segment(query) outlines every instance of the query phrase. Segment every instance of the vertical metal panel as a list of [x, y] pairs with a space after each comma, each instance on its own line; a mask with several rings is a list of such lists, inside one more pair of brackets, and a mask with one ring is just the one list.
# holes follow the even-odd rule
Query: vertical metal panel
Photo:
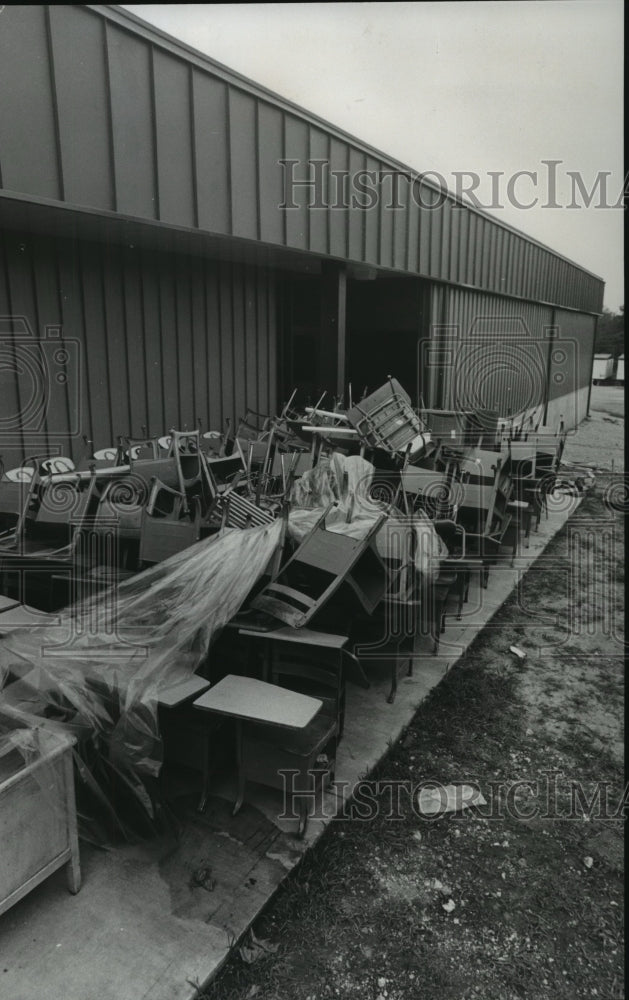
[[234, 265], [232, 269], [231, 283], [232, 291], [232, 330], [231, 335], [233, 350], [233, 362], [234, 414], [235, 418], [243, 414], [246, 407], [246, 392], [247, 370], [252, 359], [248, 358], [246, 340], [245, 319], [244, 284], [245, 265]]
[[228, 91], [231, 198], [232, 233], [236, 236], [256, 239], [258, 211], [257, 199], [256, 143], [255, 120], [255, 103], [254, 99], [232, 88]]
[[235, 414], [233, 320], [232, 295], [232, 272], [229, 266], [221, 262], [218, 268], [219, 325], [220, 333], [221, 367], [221, 387], [222, 413], [233, 420]]
[[152, 219], [157, 218], [157, 199], [150, 63], [150, 51], [147, 44], [108, 24], [106, 28], [106, 37], [111, 110], [111, 119], [117, 211], [128, 215]]
[[[145, 361], [145, 329], [143, 313], [141, 264], [138, 252], [133, 248], [122, 249], [122, 270], [125, 337], [130, 387], [128, 404], [129, 408], [129, 416], [128, 429], [134, 433], [140, 434], [142, 426], [148, 426], [147, 387]], [[99, 443], [96, 448], [106, 446], [107, 442]]]
[[431, 233], [433, 222], [433, 212], [431, 208], [429, 198], [434, 197], [426, 184], [419, 180], [414, 187], [419, 207], [419, 269], [420, 273], [428, 275], [430, 271]]
[[397, 196], [396, 203], [402, 207], [393, 209], [394, 219], [393, 265], [397, 270], [408, 270], [408, 229], [410, 209], [409, 204], [411, 198], [410, 183], [409, 178], [403, 175], [397, 175]]
[[330, 170], [339, 171], [338, 175], [331, 180], [331, 185], [328, 214], [329, 218], [329, 254], [341, 258], [347, 256], [347, 232], [348, 228], [347, 217], [348, 210], [343, 207], [344, 199], [343, 194], [347, 180], [349, 148], [347, 144], [332, 137], [330, 144]]
[[520, 259], [521, 239], [516, 235], [513, 240], [512, 257], [512, 266], [511, 289], [513, 295], [520, 295], [521, 281]]
[[71, 346], [64, 340], [59, 290], [59, 277], [54, 242], [50, 237], [38, 238], [31, 241], [31, 265], [33, 281], [34, 309], [34, 319], [39, 335], [46, 343], [45, 352], [49, 366], [47, 382], [46, 444], [49, 445], [60, 436], [67, 440], [70, 429], [71, 416], [67, 373], [70, 372], [70, 380], [75, 380], [74, 365], [70, 363], [64, 370], [57, 362], [59, 348], [62, 352], [70, 346], [72, 361], [75, 356]]
[[349, 156], [349, 177], [350, 181], [348, 195], [350, 205], [348, 221], [349, 233], [348, 255], [350, 259], [361, 262], [364, 258], [364, 241], [365, 209], [361, 206], [364, 199], [360, 197], [355, 185], [355, 180], [364, 168], [364, 155], [358, 150], [350, 147]]
[[227, 88], [224, 83], [195, 70], [192, 81], [196, 169], [196, 183], [199, 223], [200, 228], [223, 234], [231, 231], [231, 211], [229, 133], [227, 106]]
[[488, 287], [489, 275], [489, 262], [490, 250], [489, 231], [492, 225], [482, 218], [478, 236], [480, 244], [479, 259], [479, 284], [483, 287]]
[[225, 377], [223, 359], [221, 351], [219, 271], [218, 264], [208, 261], [203, 262], [205, 302], [205, 318], [207, 342], [207, 364], [206, 375], [209, 397], [209, 417], [210, 429], [223, 430], [225, 417], [231, 415], [223, 410], [223, 382]]
[[[39, 345], [44, 337], [37, 299], [33, 257], [35, 241], [32, 237], [16, 238], [13, 234], [6, 242], [9, 292], [13, 321], [18, 332], [22, 326], [26, 337], [22, 333], [22, 344], [27, 344], [26, 349], [19, 344], [16, 349], [17, 371], [17, 394], [20, 404], [20, 418], [31, 413], [35, 395], [39, 390], [45, 397], [49, 394], [51, 373], [48, 364], [50, 360], [49, 351], [29, 346], [34, 341]], [[45, 448], [48, 442], [48, 426], [51, 418], [54, 424], [55, 418], [45, 405], [26, 420], [26, 431], [37, 431], [37, 440]], [[39, 452], [39, 447], [31, 446], [31, 452]], [[42, 371], [35, 376], [31, 373], [41, 367]], [[33, 358], [34, 365], [28, 363], [29, 354]], [[26, 441], [30, 435], [24, 434]]]
[[544, 401], [546, 381], [545, 357], [547, 348], [543, 329], [552, 320], [552, 309], [512, 299], [479, 293], [471, 290], [444, 287], [441, 292], [440, 311], [433, 314], [433, 321], [443, 322], [443, 316], [457, 338], [451, 364], [441, 367], [438, 377], [442, 389], [436, 394], [447, 406], [466, 408], [485, 406], [498, 409], [505, 416], [540, 404]]
[[178, 411], [177, 427], [194, 426], [190, 419], [191, 413], [196, 420], [198, 410], [194, 372], [195, 362], [193, 352], [193, 330], [191, 304], [191, 262], [187, 256], [177, 255], [174, 261], [175, 293], [175, 321], [176, 331], [178, 384], [177, 389]]
[[482, 278], [482, 261], [484, 249], [484, 232], [485, 222], [481, 216], [476, 216], [476, 230], [473, 263], [473, 280], [475, 285], [480, 285]]
[[417, 272], [419, 264], [418, 244], [419, 236], [419, 209], [416, 203], [416, 183], [412, 178], [409, 187], [408, 233], [408, 270], [412, 272]]
[[160, 328], [161, 392], [163, 416], [163, 427], [168, 430], [179, 425], [179, 402], [178, 395], [180, 358], [175, 308], [175, 291], [176, 287], [173, 262], [161, 254], [156, 257], [155, 264], [158, 276], [159, 294]]
[[469, 223], [470, 217], [468, 212], [460, 210], [459, 235], [458, 260], [457, 270], [458, 272], [458, 281], [462, 283], [467, 282], [467, 263], [468, 251], [469, 229]]
[[[296, 181], [310, 181], [312, 174], [308, 161], [309, 151], [309, 136], [307, 124], [294, 117], [286, 115], [284, 120], [285, 158], [299, 161], [294, 169], [294, 177]], [[308, 207], [313, 193], [309, 186], [295, 185], [292, 201], [299, 207], [285, 209], [286, 239], [287, 245], [301, 249], [307, 249], [309, 244], [308, 225], [309, 212]]]
[[121, 428], [129, 428], [131, 424], [130, 401], [133, 384], [133, 372], [129, 370], [129, 357], [126, 339], [124, 296], [119, 252], [105, 244], [103, 250], [102, 273], [102, 288], [103, 296], [107, 369], [111, 373], [110, 386], [110, 407]]
[[267, 378], [264, 380], [264, 369], [262, 376], [262, 385], [268, 385], [268, 397], [264, 409], [268, 412], [272, 413], [276, 412], [279, 401], [277, 397], [278, 392], [277, 377], [277, 357], [279, 348], [278, 341], [278, 325], [279, 321], [275, 279], [270, 271], [267, 272], [262, 295], [266, 298], [268, 332], [267, 363]]
[[475, 280], [477, 244], [477, 233], [479, 222], [479, 217], [472, 213], [469, 220], [468, 242], [466, 251], [465, 272], [465, 280], [467, 284], [474, 284]]
[[[328, 243], [328, 210], [324, 207], [315, 207], [310, 210], [309, 229], [309, 249], [313, 252], [323, 254], [327, 253]], [[309, 132], [309, 156], [311, 160], [327, 161], [329, 153], [327, 134], [311, 126]], [[326, 206], [328, 197], [328, 184], [329, 178], [327, 164], [322, 167], [312, 168], [313, 176], [320, 181], [321, 188], [319, 192], [315, 191], [315, 195], [320, 195], [314, 201]]]
[[161, 310], [159, 280], [159, 273], [156, 254], [144, 250], [141, 255], [142, 269], [143, 315], [145, 327], [144, 343], [145, 347], [144, 363], [146, 375], [148, 420], [147, 429], [149, 434], [165, 434], [166, 424], [163, 401], [162, 371], [164, 362], [161, 349]]
[[447, 265], [447, 273], [449, 280], [455, 283], [459, 281], [459, 271], [458, 267], [459, 261], [460, 231], [461, 209], [455, 204], [452, 208], [450, 216], [449, 235], [449, 259]]
[[114, 444], [115, 435], [125, 432], [125, 426], [112, 409], [109, 388], [110, 375], [107, 351], [107, 332], [105, 324], [105, 304], [103, 298], [102, 267], [102, 249], [96, 245], [88, 244], [82, 248], [80, 255], [80, 277], [83, 299], [85, 348], [87, 360], [87, 384], [84, 390], [89, 393], [94, 429], [98, 426], [99, 431], [109, 444]]
[[189, 78], [189, 70], [184, 62], [155, 50], [153, 57], [154, 97], [159, 207], [160, 221], [192, 227], [196, 224], [193, 178]]
[[245, 369], [243, 376], [244, 404], [240, 416], [244, 413], [247, 406], [259, 412], [258, 376], [261, 357], [256, 316], [256, 292], [255, 269], [249, 266], [245, 266], [243, 276], [243, 305], [244, 309], [243, 328], [244, 337]]
[[449, 199], [445, 199], [443, 204], [438, 211], [441, 218], [441, 238], [440, 261], [440, 273], [445, 276], [449, 273], [451, 228], [452, 224], [451, 218], [453, 213], [452, 203]]
[[391, 171], [386, 164], [379, 162], [378, 167], [379, 174], [383, 179], [378, 201], [379, 223], [379, 246], [378, 261], [381, 266], [391, 267], [393, 263], [393, 230], [395, 210], [391, 208], [395, 178], [391, 176]]
[[[377, 201], [374, 205], [365, 210], [365, 241], [364, 258], [367, 263], [376, 264], [379, 262], [378, 250], [380, 239], [380, 212]], [[375, 189], [375, 180], [379, 166], [376, 160], [368, 156], [365, 161], [365, 168], [369, 175], [369, 185], [374, 179], [374, 191]]]
[[[109, 210], [115, 209], [113, 167], [111, 160], [110, 129], [106, 54], [104, 44], [105, 24], [84, 11], [79, 14], [65, 5], [50, 5], [51, 47], [54, 67], [59, 135], [65, 199], [71, 203]], [[76, 58], [76, 51], [81, 51], [81, 59]], [[68, 43], [68, 38], [72, 38], [72, 47]]]
[[[0, 406], [0, 454], [15, 465], [27, 454], [62, 451], [76, 460], [84, 455], [83, 433], [99, 448], [114, 444], [118, 435], [139, 435], [145, 425], [149, 434], [165, 434], [171, 426], [193, 426], [200, 415], [206, 428], [222, 429], [224, 418], [237, 419], [247, 406], [268, 411], [276, 408], [276, 324], [275, 279], [272, 272], [250, 266], [239, 266], [180, 255], [62, 239], [36, 239], [11, 232], [0, 245], [0, 315], [23, 316], [32, 331], [31, 346], [51, 360], [51, 383], [45, 382], [45, 419], [34, 428], [19, 418], [12, 443], [2, 433], [11, 414], [21, 416], [34, 389], [22, 366], [6, 362], [23, 351], [15, 337], [8, 339], [6, 322], [0, 324], [2, 359]], [[52, 349], [61, 344], [72, 357], [67, 382], [54, 381], [56, 369]]]
[[279, 110], [263, 102], [257, 102], [257, 147], [260, 224], [260, 237], [263, 241], [280, 245], [285, 241], [284, 230], [284, 214], [280, 207], [284, 200], [284, 172], [279, 161], [284, 157], [283, 146], [283, 127], [282, 116]]
[[[210, 427], [209, 384], [213, 376], [208, 349], [208, 334], [206, 329], [204, 261], [192, 256], [185, 262], [190, 278], [190, 343], [191, 357], [190, 361], [192, 377], [191, 381], [194, 401], [194, 416], [202, 420], [202, 430], [214, 429]], [[212, 359], [215, 365], [217, 360]]]
[[23, 456], [24, 448], [23, 430], [24, 422], [21, 416], [23, 409], [18, 374], [21, 363], [19, 346], [15, 344], [14, 338], [16, 313], [13, 308], [10, 284], [10, 252], [8, 246], [11, 238], [0, 230], [0, 356], [1, 360], [0, 375], [0, 446], [0, 455], [7, 469], [17, 465]]
[[3, 8], [0, 32], [0, 69], [2, 77], [2, 98], [0, 102], [0, 133], [3, 137], [0, 166], [3, 187], [37, 196], [56, 199], [64, 197], [57, 159], [58, 139], [55, 120], [54, 96], [51, 77], [45, 10], [43, 6], [7, 5]]
[[560, 310], [555, 310], [555, 322], [557, 326], [557, 337], [553, 345], [550, 388], [549, 395], [551, 399], [574, 392], [589, 385], [596, 323], [595, 317], [588, 315]]
[[[276, 412], [276, 408], [271, 405], [269, 394], [269, 346], [268, 307], [266, 298], [267, 274], [259, 269], [254, 269], [252, 274], [254, 305], [254, 312], [251, 319], [255, 324], [257, 347], [256, 376], [256, 408], [258, 412], [268, 413]], [[274, 363], [273, 368], [278, 367]]]
[[443, 239], [443, 217], [442, 208], [437, 194], [433, 192], [432, 196], [433, 202], [433, 206], [430, 210], [430, 235], [429, 258], [429, 274], [434, 277], [439, 277], [441, 273], [441, 250]]

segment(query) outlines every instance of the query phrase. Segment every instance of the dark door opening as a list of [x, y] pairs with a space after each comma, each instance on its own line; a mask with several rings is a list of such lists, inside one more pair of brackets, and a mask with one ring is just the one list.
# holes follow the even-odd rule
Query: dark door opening
[[351, 383], [353, 400], [360, 399], [365, 390], [369, 393], [384, 383], [389, 375], [395, 377], [410, 395], [413, 405], [418, 405], [418, 397], [423, 393], [422, 338], [426, 337], [425, 283], [417, 278], [379, 278], [371, 281], [352, 280], [348, 282], [347, 297], [347, 357], [346, 382]]

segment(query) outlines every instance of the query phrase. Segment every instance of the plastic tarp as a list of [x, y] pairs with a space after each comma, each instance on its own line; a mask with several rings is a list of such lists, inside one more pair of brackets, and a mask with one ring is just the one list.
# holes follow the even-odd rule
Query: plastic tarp
[[[424, 580], [430, 582], [438, 577], [440, 560], [447, 555], [447, 550], [429, 519], [421, 511], [405, 515], [390, 503], [374, 500], [368, 495], [374, 479], [375, 471], [373, 464], [358, 456], [348, 456], [335, 452], [328, 458], [322, 458], [314, 468], [306, 472], [294, 484], [291, 498], [292, 502], [288, 525], [289, 537], [298, 544], [312, 529], [329, 505], [334, 505], [325, 518], [326, 530], [341, 532], [355, 538], [362, 538], [385, 511], [388, 516], [374, 538], [380, 556], [408, 568], [412, 567]], [[409, 595], [413, 585], [409, 577], [406, 587]]]
[[226, 530], [200, 542], [111, 589], [43, 618], [41, 626], [16, 631], [0, 639], [0, 715], [27, 729], [44, 724], [76, 737], [78, 773], [123, 834], [129, 831], [117, 805], [122, 799], [139, 807], [143, 819], [155, 819], [155, 781], [163, 761], [158, 719], [158, 693], [190, 677], [206, 658], [214, 635], [234, 616], [258, 579], [262, 576], [281, 539], [284, 525], [278, 520], [270, 525], [243, 530]]

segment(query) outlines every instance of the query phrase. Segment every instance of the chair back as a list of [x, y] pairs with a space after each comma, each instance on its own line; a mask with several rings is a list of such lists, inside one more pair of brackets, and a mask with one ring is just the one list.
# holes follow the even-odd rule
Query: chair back
[[60, 474], [75, 471], [75, 465], [71, 458], [61, 456], [44, 459], [41, 464], [41, 475], [52, 474]]
[[34, 469], [30, 467], [19, 467], [6, 471], [4, 474], [4, 480], [14, 483], [29, 483], [32, 481], [34, 473]]
[[197, 503], [192, 517], [183, 517], [179, 519], [149, 514], [148, 509], [144, 509], [142, 514], [139, 555], [139, 562], [141, 566], [152, 565], [163, 561], [196, 543], [200, 536], [200, 517]]

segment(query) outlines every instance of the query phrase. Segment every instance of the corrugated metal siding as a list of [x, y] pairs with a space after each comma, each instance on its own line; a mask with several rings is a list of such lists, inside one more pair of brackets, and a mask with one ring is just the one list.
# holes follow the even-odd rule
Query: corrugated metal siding
[[556, 337], [552, 348], [549, 387], [549, 398], [554, 399], [590, 385], [596, 321], [594, 317], [555, 309], [554, 320], [556, 327]]
[[[264, 268], [119, 246], [4, 232], [0, 241], [0, 452], [7, 466], [28, 454], [56, 450], [76, 458], [83, 454], [83, 433], [99, 448], [111, 445], [120, 434], [164, 434], [172, 427], [194, 427], [199, 416], [205, 428], [222, 429], [224, 418], [239, 419], [247, 406], [267, 413], [276, 411], [276, 277]], [[41, 413], [31, 411], [37, 398], [46, 403]], [[69, 354], [66, 365], [58, 353], [60, 348]], [[44, 361], [49, 374], [35, 370]]]
[[[375, 207], [334, 207], [335, 171], [400, 171], [401, 166], [301, 111], [132, 20], [123, 10], [65, 5], [57, 7], [7, 5], [3, 10], [0, 49], [2, 159], [0, 184], [6, 191], [203, 230], [379, 266], [591, 312], [601, 310], [603, 283], [597, 278], [474, 210], [438, 197], [425, 181], [411, 179], [408, 167], [395, 182], [388, 175], [381, 183]], [[310, 158], [326, 159], [324, 208], [308, 207], [308, 188], [297, 189], [294, 209], [280, 209], [283, 193], [282, 159], [296, 159], [295, 179], [308, 179]], [[400, 208], [390, 209], [392, 186], [396, 186]], [[441, 207], [426, 207], [437, 199]]]
[[550, 332], [553, 322], [553, 308], [465, 290], [433, 286], [431, 307], [432, 325], [431, 349], [434, 366], [428, 377], [429, 395], [433, 406], [467, 409], [483, 408], [496, 409], [505, 416], [545, 403]]

